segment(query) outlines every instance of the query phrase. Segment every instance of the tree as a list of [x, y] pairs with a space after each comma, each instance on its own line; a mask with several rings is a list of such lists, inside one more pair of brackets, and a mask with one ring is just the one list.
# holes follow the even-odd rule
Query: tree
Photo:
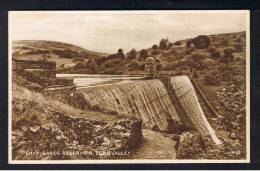
[[121, 48], [119, 49], [118, 50], [118, 54], [123, 54], [123, 50]]
[[140, 51], [139, 58], [139, 59], [144, 60], [148, 57], [148, 53], [147, 50], [143, 49]]
[[224, 55], [220, 60], [220, 62], [227, 63], [231, 62], [235, 59], [234, 58], [233, 54], [234, 50], [230, 48], [226, 48], [228, 49], [224, 49]]
[[86, 64], [86, 68], [94, 72], [96, 72], [98, 68], [98, 67], [97, 63], [93, 60], [89, 60]]
[[211, 54], [212, 57], [217, 59], [220, 58], [221, 58], [221, 56], [220, 52], [216, 50], [217, 51], [215, 51], [212, 53]]
[[204, 62], [203, 62], [206, 57], [206, 56], [196, 53], [192, 55], [187, 58], [187, 62], [186, 63], [191, 66], [197, 69], [204, 69], [206, 67]]
[[118, 51], [117, 56], [123, 60], [125, 57], [124, 52], [123, 54], [123, 49], [119, 48], [121, 49], [118, 49]]
[[220, 83], [220, 80], [216, 74], [212, 73], [205, 75], [204, 78], [204, 83], [207, 85], [213, 85], [217, 86], [220, 85], [221, 81]]
[[192, 43], [191, 40], [188, 40], [186, 43], [186, 47], [189, 48], [190, 48]]
[[167, 39], [161, 39], [161, 41], [159, 43], [159, 48], [162, 49], [166, 49], [167, 47], [167, 41], [168, 43]]
[[168, 47], [169, 48], [173, 47], [173, 43], [171, 42], [169, 42]]
[[158, 45], [154, 44], [152, 47], [153, 50], [157, 50], [158, 49]]
[[135, 49], [132, 49], [129, 54], [128, 56], [128, 60], [131, 60], [136, 58], [137, 54], [137, 53]]
[[200, 35], [192, 39], [192, 42], [194, 46], [198, 49], [204, 49], [209, 47], [210, 43], [210, 38], [208, 36], [204, 35]]

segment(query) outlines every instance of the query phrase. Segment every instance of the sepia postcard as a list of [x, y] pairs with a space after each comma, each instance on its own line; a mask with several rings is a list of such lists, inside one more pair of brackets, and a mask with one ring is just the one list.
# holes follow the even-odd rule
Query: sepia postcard
[[9, 164], [40, 164], [121, 163], [250, 163], [250, 87], [249, 83], [250, 73], [249, 39], [250, 35], [250, 12], [246, 10], [143, 10], [139, 11], [8, 11], [9, 28], [9, 132]]

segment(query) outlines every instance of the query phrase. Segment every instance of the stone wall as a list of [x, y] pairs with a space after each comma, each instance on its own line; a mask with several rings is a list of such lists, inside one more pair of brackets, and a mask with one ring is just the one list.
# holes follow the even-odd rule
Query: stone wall
[[[68, 91], [68, 94], [76, 92], [75, 91], [75, 87], [73, 83], [73, 79], [66, 79], [56, 78], [56, 63], [54, 62], [44, 61], [40, 61], [20, 60], [14, 60], [13, 63], [13, 70], [14, 74], [19, 75], [26, 79], [29, 82], [35, 83], [39, 85], [40, 86], [32, 86], [31, 89], [43, 92], [46, 92], [50, 94], [50, 92], [54, 93], [51, 88], [54, 87], [59, 87], [55, 93], [59, 93], [59, 92], [63, 93], [67, 91]], [[69, 88], [67, 87], [70, 86]]]
[[28, 69], [43, 69], [52, 70], [56, 70], [56, 64], [55, 62], [45, 61], [40, 61], [24, 60], [14, 60], [13, 63], [13, 70]]

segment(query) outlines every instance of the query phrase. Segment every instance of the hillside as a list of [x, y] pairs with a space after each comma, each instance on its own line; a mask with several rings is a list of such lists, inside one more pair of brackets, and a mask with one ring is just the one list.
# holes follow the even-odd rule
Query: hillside
[[102, 56], [106, 56], [107, 54], [90, 51], [80, 47], [71, 44], [60, 42], [53, 41], [39, 40], [17, 40], [12, 42], [12, 44], [13, 52], [12, 50], [13, 58], [19, 59], [36, 60], [40, 60], [46, 58], [51, 61], [53, 61], [57, 62], [57, 66], [63, 66], [61, 67], [72, 66], [78, 62], [82, 62]]
[[[154, 44], [149, 48], [138, 51], [133, 49], [129, 52], [124, 52], [120, 48], [117, 53], [111, 55], [94, 58], [86, 62], [77, 62], [77, 64], [71, 68], [65, 68], [60, 72], [71, 73], [105, 74], [144, 74], [144, 68], [145, 60], [148, 56], [152, 56], [156, 58], [158, 65], [158, 70], [172, 72], [178, 75], [180, 74], [189, 72], [193, 69], [197, 71], [201, 71], [210, 69], [215, 70], [217, 66], [227, 63], [232, 64], [237, 64], [245, 62], [246, 34], [245, 32], [239, 32], [235, 33], [230, 33], [210, 35], [203, 35], [201, 40], [196, 39], [196, 37], [188, 39], [176, 41], [172, 41], [167, 39], [161, 39], [158, 44]], [[194, 46], [193, 40], [197, 42], [198, 47]], [[207, 43], [205, 47], [203, 47], [203, 43]], [[201, 43], [202, 47], [199, 47]]]

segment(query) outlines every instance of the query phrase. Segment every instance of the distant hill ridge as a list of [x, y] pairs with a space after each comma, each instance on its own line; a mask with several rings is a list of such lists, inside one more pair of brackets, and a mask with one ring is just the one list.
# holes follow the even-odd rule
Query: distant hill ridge
[[24, 51], [24, 54], [39, 50], [44, 52], [46, 51], [50, 53], [51, 53], [56, 50], [70, 50], [78, 54], [84, 54], [80, 56], [84, 56], [86, 58], [96, 58], [94, 57], [109, 55], [105, 53], [94, 52], [94, 51], [87, 50], [83, 48], [72, 44], [54, 41], [42, 40], [16, 40], [12, 42], [13, 48], [13, 52], [16, 53], [14, 52]]

